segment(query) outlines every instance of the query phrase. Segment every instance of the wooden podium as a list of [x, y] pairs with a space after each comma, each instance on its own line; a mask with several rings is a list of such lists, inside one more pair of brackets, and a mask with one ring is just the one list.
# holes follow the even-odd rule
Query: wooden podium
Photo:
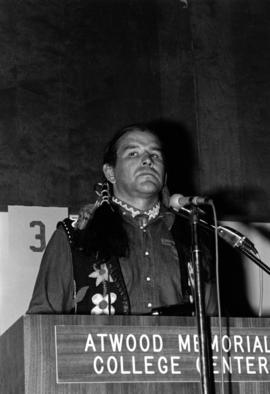
[[[22, 317], [0, 337], [0, 393], [13, 394], [96, 393], [103, 393], [156, 393], [201, 393], [199, 366], [198, 339], [195, 318], [187, 317], [130, 316], [30, 315]], [[221, 392], [221, 377], [223, 373], [226, 393], [270, 393], [270, 318], [238, 318], [222, 319], [222, 331], [220, 336], [217, 318], [210, 320], [212, 343], [213, 377], [217, 394]]]

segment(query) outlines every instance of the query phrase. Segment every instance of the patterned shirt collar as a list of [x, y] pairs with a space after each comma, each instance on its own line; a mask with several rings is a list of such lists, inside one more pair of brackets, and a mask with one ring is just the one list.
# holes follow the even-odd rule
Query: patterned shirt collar
[[129, 213], [132, 218], [134, 218], [139, 215], [144, 215], [148, 217], [148, 220], [153, 219], [154, 219], [159, 215], [160, 209], [160, 202], [157, 202], [151, 209], [144, 211], [140, 210], [113, 196], [112, 199], [113, 202], [118, 205], [125, 211]]

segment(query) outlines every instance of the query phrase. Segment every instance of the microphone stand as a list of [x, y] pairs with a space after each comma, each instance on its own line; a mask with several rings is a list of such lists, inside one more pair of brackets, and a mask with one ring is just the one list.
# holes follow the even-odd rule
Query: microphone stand
[[202, 394], [209, 394], [212, 392], [211, 371], [209, 341], [207, 333], [207, 323], [206, 319], [204, 295], [204, 290], [202, 276], [201, 272], [200, 255], [201, 253], [199, 245], [198, 224], [199, 226], [199, 209], [193, 205], [191, 213], [192, 253], [192, 258], [194, 270], [195, 288], [195, 303], [198, 333], [199, 342], [200, 360], [201, 382]]
[[[207, 328], [207, 323], [205, 309], [204, 290], [201, 271], [200, 256], [201, 252], [199, 246], [198, 228], [203, 227], [211, 231], [215, 230], [216, 227], [199, 218], [199, 213], [202, 212], [196, 205], [193, 205], [191, 210], [183, 208], [180, 210], [172, 209], [173, 212], [186, 219], [190, 219], [191, 225], [192, 247], [192, 260], [194, 269], [195, 289], [195, 303], [199, 343], [200, 360], [201, 382], [202, 394], [210, 394], [213, 392], [212, 371], [212, 365], [210, 364], [211, 354], [209, 343], [209, 338]], [[226, 226], [218, 226], [217, 231], [219, 236], [233, 247], [238, 249], [242, 253], [249, 258], [269, 275], [270, 275], [270, 267], [263, 263], [257, 256], [257, 250], [251, 241], [237, 231]]]
[[[258, 253], [253, 243], [250, 241], [243, 235], [236, 230], [226, 226], [219, 225], [217, 228], [218, 235], [221, 238], [232, 247], [237, 249], [251, 260], [257, 265], [265, 272], [270, 276], [270, 267], [258, 258], [257, 253]], [[191, 214], [192, 215], [191, 209], [181, 208], [181, 213], [180, 211], [172, 210], [176, 214], [188, 220]], [[208, 230], [213, 231], [215, 230], [215, 226], [212, 225], [201, 219], [199, 219], [199, 226], [201, 226]], [[197, 208], [199, 211], [200, 213], [200, 208]]]

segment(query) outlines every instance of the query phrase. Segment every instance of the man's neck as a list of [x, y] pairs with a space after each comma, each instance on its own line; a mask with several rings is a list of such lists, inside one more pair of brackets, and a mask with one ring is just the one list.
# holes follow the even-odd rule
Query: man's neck
[[134, 199], [124, 198], [124, 199], [119, 196], [115, 195], [115, 197], [119, 199], [123, 202], [141, 211], [146, 211], [152, 208], [158, 201], [158, 197], [144, 199], [142, 198], [138, 198]]
[[121, 207], [124, 213], [124, 215], [127, 213], [133, 218], [140, 216], [141, 218], [144, 217], [144, 221], [146, 218], [145, 226], [149, 220], [157, 217], [160, 211], [160, 202], [155, 203], [154, 206], [149, 209], [145, 210], [141, 210], [130, 205], [114, 196], [113, 195], [112, 200], [113, 202]]

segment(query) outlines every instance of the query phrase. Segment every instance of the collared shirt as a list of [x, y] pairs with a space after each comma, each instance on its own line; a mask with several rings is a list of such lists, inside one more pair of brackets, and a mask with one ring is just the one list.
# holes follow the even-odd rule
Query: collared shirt
[[145, 215], [139, 215], [133, 218], [129, 211], [121, 208], [125, 228], [129, 238], [129, 253], [128, 257], [120, 259], [120, 263], [130, 300], [131, 310], [131, 314], [142, 314], [151, 312], [152, 308], [177, 304], [182, 302], [182, 298], [180, 274], [178, 254], [170, 230], [174, 221], [174, 215], [163, 208], [157, 217], [149, 220]]

